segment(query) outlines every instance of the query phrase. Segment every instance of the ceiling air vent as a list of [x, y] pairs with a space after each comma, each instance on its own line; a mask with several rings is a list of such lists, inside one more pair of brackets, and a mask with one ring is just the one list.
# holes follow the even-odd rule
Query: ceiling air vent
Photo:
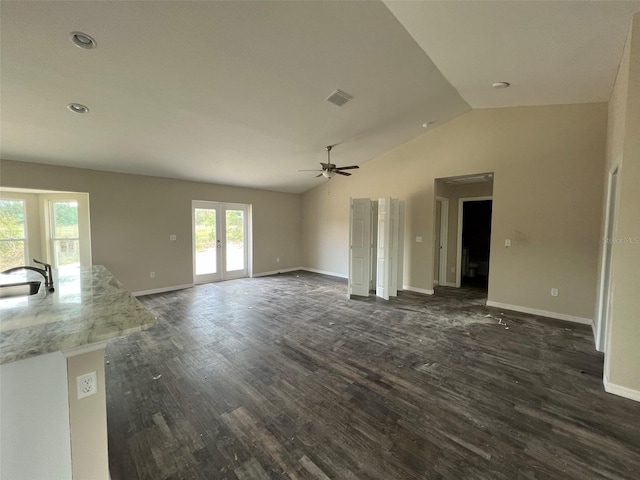
[[493, 178], [493, 174], [483, 174], [481, 175], [475, 175], [460, 177], [451, 178], [443, 179], [443, 183], [450, 185], [463, 184], [482, 183], [487, 182], [491, 182]]
[[333, 92], [330, 96], [326, 98], [326, 100], [338, 106], [342, 106], [354, 97], [345, 92], [338, 89]]

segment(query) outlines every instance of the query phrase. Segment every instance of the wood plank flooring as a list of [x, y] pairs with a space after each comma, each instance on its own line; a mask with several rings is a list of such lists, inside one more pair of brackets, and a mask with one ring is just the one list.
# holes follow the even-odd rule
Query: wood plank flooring
[[640, 479], [640, 403], [604, 393], [602, 385], [602, 356], [594, 350], [591, 328], [487, 307], [481, 291], [440, 288], [433, 297], [405, 292], [388, 302], [373, 298], [348, 300], [344, 281], [303, 271], [269, 277], [235, 280], [140, 298], [159, 318], [152, 329], [110, 342], [107, 348], [107, 397], [110, 469], [113, 480], [246, 479]]

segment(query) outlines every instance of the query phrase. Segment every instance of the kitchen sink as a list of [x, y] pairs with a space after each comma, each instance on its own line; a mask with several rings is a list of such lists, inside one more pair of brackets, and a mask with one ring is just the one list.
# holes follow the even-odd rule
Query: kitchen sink
[[0, 285], [0, 298], [5, 298], [25, 296], [29, 296], [34, 295], [38, 293], [42, 282], [38, 281], [29, 281], [27, 282], [4, 284]]

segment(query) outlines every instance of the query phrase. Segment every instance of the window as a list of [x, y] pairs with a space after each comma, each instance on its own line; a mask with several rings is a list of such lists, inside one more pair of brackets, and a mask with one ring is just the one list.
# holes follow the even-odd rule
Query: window
[[23, 200], [8, 199], [0, 199], [0, 272], [12, 267], [27, 265], [27, 257], [28, 253], [27, 249], [26, 226], [25, 203]]
[[63, 267], [75, 267], [80, 266], [80, 240], [78, 220], [78, 202], [74, 200], [52, 200], [50, 203], [50, 214], [51, 224], [50, 228], [51, 236], [51, 249], [53, 256], [53, 265], [58, 268]]

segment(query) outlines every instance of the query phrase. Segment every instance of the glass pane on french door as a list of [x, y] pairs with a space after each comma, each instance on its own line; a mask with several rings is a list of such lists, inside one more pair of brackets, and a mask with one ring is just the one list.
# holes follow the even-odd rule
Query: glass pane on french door
[[193, 251], [194, 283], [204, 283], [227, 279], [244, 277], [248, 275], [248, 240], [247, 233], [249, 205], [200, 201], [193, 201]]
[[218, 272], [217, 249], [216, 218], [217, 208], [196, 208], [194, 210], [194, 227], [195, 247], [194, 251], [195, 257], [195, 275], [201, 275], [214, 274]]
[[226, 272], [233, 272], [245, 269], [245, 234], [244, 230], [245, 220], [245, 213], [244, 209], [225, 209], [226, 239]]

